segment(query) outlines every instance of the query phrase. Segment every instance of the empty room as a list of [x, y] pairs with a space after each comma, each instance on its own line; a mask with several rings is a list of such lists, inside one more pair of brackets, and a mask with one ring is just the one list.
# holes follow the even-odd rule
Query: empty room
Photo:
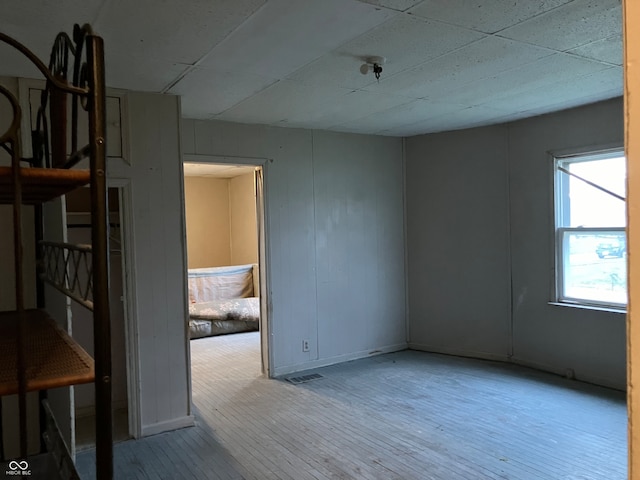
[[[0, 257], [0, 471], [39, 478], [258, 479], [634, 479], [635, 355], [633, 309], [638, 268], [634, 263], [638, 150], [636, 132], [639, 49], [635, 23], [640, 14], [634, 2], [615, 0], [559, 0], [544, 2], [493, 0], [274, 0], [123, 2], [7, 2], [0, 7]], [[118, 192], [117, 205], [110, 210], [107, 191]]]

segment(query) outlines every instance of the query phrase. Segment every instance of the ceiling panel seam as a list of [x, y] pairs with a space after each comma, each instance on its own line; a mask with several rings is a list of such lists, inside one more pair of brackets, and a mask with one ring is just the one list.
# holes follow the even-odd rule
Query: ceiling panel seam
[[165, 94], [176, 85], [189, 73], [202, 63], [211, 52], [218, 46], [224, 42], [255, 15], [267, 5], [267, 0], [262, 5], [250, 14], [245, 17], [244, 20], [237, 25], [231, 30], [227, 34], [196, 61], [188, 66], [182, 73], [178, 75], [176, 79], [171, 82], [159, 92]]

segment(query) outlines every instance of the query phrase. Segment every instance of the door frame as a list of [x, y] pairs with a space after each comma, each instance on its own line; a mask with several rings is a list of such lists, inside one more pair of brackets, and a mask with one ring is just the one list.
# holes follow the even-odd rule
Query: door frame
[[138, 343], [137, 300], [135, 272], [135, 256], [133, 228], [132, 189], [130, 178], [118, 178], [108, 177], [107, 182], [107, 187], [116, 188], [119, 194], [119, 206], [121, 249], [121, 257], [123, 277], [123, 294], [125, 331], [126, 359], [127, 373], [128, 423], [129, 435], [136, 439], [142, 436], [140, 392], [140, 363]]
[[[273, 161], [264, 157], [221, 156], [215, 155], [189, 154], [183, 154], [183, 163], [213, 164], [254, 166], [262, 170], [262, 198], [260, 203], [256, 197], [256, 204], [262, 206], [256, 213], [259, 230], [258, 237], [260, 284], [260, 306], [261, 310], [260, 333], [262, 373], [269, 379], [272, 375], [273, 355], [272, 348], [273, 344], [270, 317], [272, 312], [269, 286], [270, 282], [269, 234], [268, 203], [269, 198], [267, 185], [268, 181], [268, 165]], [[183, 225], [185, 252], [186, 256], [186, 217], [183, 213]], [[183, 175], [183, 185], [182, 198], [183, 212], [185, 207], [184, 180]], [[190, 352], [189, 338], [187, 334], [186, 339], [188, 352]], [[191, 368], [190, 353], [189, 354], [189, 369]], [[185, 286], [187, 282], [185, 270]], [[259, 192], [255, 191], [258, 196]]]

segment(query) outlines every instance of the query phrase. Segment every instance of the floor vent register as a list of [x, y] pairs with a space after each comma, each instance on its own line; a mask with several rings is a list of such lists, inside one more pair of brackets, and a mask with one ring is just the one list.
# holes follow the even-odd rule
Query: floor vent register
[[294, 384], [299, 384], [308, 382], [314, 380], [319, 379], [324, 377], [322, 375], [317, 373], [312, 373], [314, 374], [302, 375], [304, 376], [291, 377], [287, 377], [286, 380], [291, 383]]

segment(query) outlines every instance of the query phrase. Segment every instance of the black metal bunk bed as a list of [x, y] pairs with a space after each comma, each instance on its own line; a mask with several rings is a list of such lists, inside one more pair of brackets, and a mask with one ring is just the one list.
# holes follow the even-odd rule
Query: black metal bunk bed
[[[98, 480], [111, 479], [113, 474], [111, 384], [111, 348], [109, 302], [108, 222], [106, 177], [105, 86], [103, 42], [88, 26], [75, 25], [72, 38], [62, 32], [56, 37], [48, 67], [23, 45], [7, 35], [0, 33], [0, 41], [16, 49], [36, 66], [46, 81], [31, 138], [33, 158], [21, 158], [20, 126], [22, 113], [18, 101], [9, 90], [0, 85], [0, 93], [9, 101], [14, 116], [7, 131], [0, 134], [0, 147], [10, 155], [11, 166], [0, 166], [0, 204], [13, 204], [13, 219], [15, 270], [15, 311], [0, 313], [0, 396], [18, 394], [20, 458], [5, 459], [3, 446], [0, 441], [0, 456], [16, 470], [28, 464], [27, 433], [27, 392], [40, 391], [40, 418], [41, 450], [54, 453], [56, 467], [67, 478], [78, 478], [47, 402], [47, 389], [93, 382], [95, 386], [96, 430], [96, 471]], [[80, 246], [62, 243], [43, 242], [43, 203], [88, 185], [91, 193], [91, 245]], [[44, 281], [94, 312], [94, 356], [93, 360], [45, 311]], [[37, 309], [26, 309], [23, 261], [22, 205], [34, 205], [37, 273], [36, 287]], [[78, 147], [79, 114], [87, 115], [89, 144]], [[89, 169], [78, 169], [78, 164], [88, 157]], [[87, 277], [84, 283], [81, 264]]]

